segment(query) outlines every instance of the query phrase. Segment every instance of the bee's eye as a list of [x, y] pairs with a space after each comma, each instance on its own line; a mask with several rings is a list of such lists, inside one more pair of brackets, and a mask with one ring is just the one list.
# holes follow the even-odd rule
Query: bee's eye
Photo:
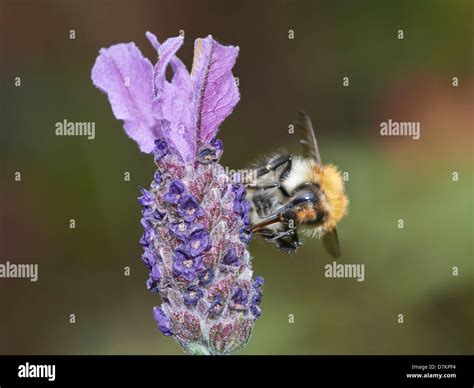
[[326, 214], [322, 212], [319, 212], [316, 218], [316, 222], [319, 223], [324, 222], [326, 218]]
[[311, 191], [307, 191], [300, 194], [295, 197], [292, 202], [293, 206], [299, 205], [307, 203], [309, 204], [311, 203], [313, 204], [318, 202], [319, 200], [316, 194], [317, 193], [315, 193]]

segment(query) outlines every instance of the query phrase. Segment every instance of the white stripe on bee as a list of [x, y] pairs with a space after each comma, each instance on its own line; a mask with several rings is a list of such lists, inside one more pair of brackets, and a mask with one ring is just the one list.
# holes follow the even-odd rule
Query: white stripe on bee
[[297, 187], [306, 182], [316, 183], [318, 182], [313, 182], [313, 169], [316, 163], [311, 160], [299, 157], [295, 157], [292, 161], [291, 169], [287, 176], [283, 182], [283, 186], [286, 191], [291, 194]]

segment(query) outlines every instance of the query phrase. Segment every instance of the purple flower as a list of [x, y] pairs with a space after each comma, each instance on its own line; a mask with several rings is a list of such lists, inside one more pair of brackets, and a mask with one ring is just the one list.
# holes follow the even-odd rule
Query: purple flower
[[240, 215], [243, 217], [249, 213], [250, 209], [250, 202], [247, 200], [245, 199], [240, 202]]
[[252, 298], [253, 305], [254, 304], [258, 305], [261, 303], [262, 297], [263, 294], [261, 289], [264, 284], [264, 280], [262, 277], [258, 276], [259, 277], [256, 277], [252, 287], [254, 290], [254, 294]]
[[244, 228], [240, 230], [239, 235], [241, 241], [247, 244], [250, 242], [252, 235], [252, 233], [249, 228]]
[[[153, 34], [147, 33], [148, 39], [157, 52], [159, 60], [154, 64], [144, 57], [134, 43], [120, 44], [101, 50], [92, 70], [93, 84], [108, 95], [114, 115], [121, 120], [128, 136], [136, 141], [141, 151], [152, 155], [157, 166], [149, 190], [142, 189], [139, 201], [143, 207], [141, 222], [145, 230], [140, 242], [144, 246], [143, 261], [150, 271], [147, 288], [159, 294], [163, 305], [153, 308], [153, 316], [164, 335], [172, 335], [185, 351], [194, 354], [231, 354], [243, 347], [249, 339], [256, 320], [260, 313], [261, 287], [252, 281], [252, 262], [246, 247], [251, 235], [249, 229], [249, 204], [245, 199], [245, 190], [242, 185], [233, 185], [222, 166], [218, 162], [223, 152], [223, 142], [215, 138], [219, 128], [239, 100], [239, 93], [232, 71], [239, 48], [219, 44], [210, 36], [195, 41], [195, 51], [192, 72], [188, 70], [176, 54], [183, 43], [183, 37], [170, 38], [161, 44]], [[222, 271], [218, 263], [222, 254], [221, 264], [235, 266], [236, 271]], [[230, 201], [228, 194], [231, 189], [234, 194]], [[167, 70], [170, 66], [172, 71], [171, 78]]]
[[262, 293], [259, 291], [257, 291], [254, 295], [252, 299], [252, 302], [257, 305], [259, 305], [261, 303], [262, 297]]
[[154, 265], [150, 273], [150, 277], [156, 282], [158, 282], [161, 278], [161, 274], [159, 269], [157, 265]]
[[[245, 225], [250, 225], [250, 202], [245, 199], [246, 192], [244, 186], [239, 184], [233, 184], [232, 191], [234, 194], [233, 209], [235, 213], [239, 214], [241, 218]], [[246, 234], [240, 237], [244, 239], [242, 241], [248, 243], [247, 239], [250, 239], [251, 235], [247, 235], [244, 231], [243, 234]]]
[[250, 224], [250, 216], [248, 212], [241, 218], [241, 219], [244, 224], [248, 227]]
[[188, 241], [185, 246], [186, 252], [188, 252], [191, 257], [195, 257], [200, 255], [211, 248], [211, 244], [210, 237], [207, 231], [203, 229], [199, 229], [191, 233]]
[[162, 181], [162, 174], [160, 170], [156, 170], [155, 174], [154, 175], [154, 184], [155, 182], [158, 186]]
[[196, 306], [199, 300], [203, 297], [204, 293], [203, 292], [199, 287], [194, 285], [195, 286], [190, 286], [185, 290], [184, 295], [184, 304], [187, 306]]
[[146, 282], [146, 285], [147, 289], [153, 293], [159, 293], [160, 289], [159, 290], [158, 282], [154, 280], [150, 277], [149, 277]]
[[147, 207], [152, 205], [155, 201], [155, 200], [154, 196], [150, 192], [143, 188], [140, 188], [140, 189], [142, 196], [138, 198], [139, 204], [142, 206]]
[[222, 263], [226, 265], [238, 266], [240, 261], [238, 257], [234, 248], [230, 248], [226, 253], [222, 259]]
[[261, 315], [261, 310], [257, 305], [253, 304], [250, 306], [250, 310], [253, 315], [257, 318]]
[[210, 164], [217, 161], [218, 160], [216, 150], [210, 147], [203, 147], [199, 152], [198, 157], [198, 161], [203, 164]]
[[248, 295], [245, 290], [244, 291], [241, 287], [237, 287], [234, 291], [233, 296], [232, 294], [231, 300], [230, 307], [235, 310], [239, 311], [243, 311], [247, 310], [248, 296]]
[[168, 204], [175, 205], [179, 202], [183, 194], [186, 190], [184, 185], [183, 184], [180, 180], [173, 180], [169, 186], [169, 191], [165, 194], [164, 199]]
[[155, 209], [151, 214], [152, 221], [153, 220], [157, 222], [160, 221], [165, 217], [166, 213], [167, 212], [161, 211], [159, 209]]
[[167, 143], [164, 138], [160, 138], [160, 139], [155, 140], [154, 144], [155, 144], [153, 151], [154, 155], [155, 162], [159, 162], [164, 156], [168, 154], [168, 147]]
[[213, 139], [215, 140], [211, 141], [211, 146], [214, 147], [217, 152], [219, 156], [223, 153], [223, 142], [219, 139]]
[[165, 336], [169, 336], [173, 334], [171, 331], [170, 326], [169, 318], [168, 317], [161, 307], [153, 307], [153, 316], [160, 330]]
[[217, 162], [222, 154], [223, 150], [223, 144], [221, 140], [215, 139], [208, 146], [204, 147], [200, 150], [197, 158], [200, 163], [205, 164], [210, 164], [214, 162]]
[[169, 229], [170, 233], [179, 239], [180, 241], [185, 242], [187, 241], [190, 230], [193, 228], [193, 224], [185, 221], [186, 220], [183, 219], [179, 220], [169, 224]]
[[148, 229], [145, 229], [144, 233], [140, 239], [140, 244], [145, 247], [149, 246], [152, 239], [153, 234], [152, 229], [146, 228]]
[[192, 258], [188, 257], [183, 251], [178, 249], [176, 250], [174, 255], [173, 272], [174, 275], [183, 277], [186, 280], [190, 282], [194, 280], [197, 276], [197, 272], [202, 269], [202, 259], [200, 256]]
[[232, 191], [234, 194], [234, 198], [239, 202], [243, 200], [245, 198], [246, 194], [245, 188], [243, 185], [239, 184], [234, 184], [232, 187]]
[[235, 199], [234, 198], [233, 204], [233, 208], [234, 212], [240, 215], [241, 211], [241, 202], [239, 200]]
[[151, 229], [153, 225], [151, 223], [150, 217], [144, 217], [142, 218], [141, 218], [140, 222], [145, 231], [148, 229]]
[[207, 268], [203, 270], [198, 274], [199, 278], [199, 284], [203, 286], [205, 286], [211, 283], [213, 283], [212, 282], [214, 278], [214, 273], [211, 268]]
[[143, 217], [141, 220], [142, 225], [145, 229], [149, 228], [153, 228], [153, 223], [155, 222], [159, 222], [163, 220], [166, 214], [166, 213], [158, 209], [153, 209], [149, 207], [142, 209], [142, 213]]
[[141, 257], [146, 267], [150, 270], [152, 269], [152, 268], [155, 264], [157, 260], [157, 259], [154, 253], [149, 248], [145, 248], [144, 252]]
[[[188, 72], [182, 62], [174, 56], [183, 43], [183, 37], [170, 38], [161, 45], [153, 34], [147, 33], [148, 38], [157, 51], [160, 59], [155, 67], [145, 58], [133, 43], [115, 45], [107, 49], [102, 49], [92, 71], [92, 80], [97, 87], [107, 93], [116, 117], [124, 121], [125, 132], [137, 142], [143, 152], [153, 152], [155, 139], [163, 137], [185, 163], [195, 158], [196, 147], [198, 143], [209, 144], [214, 137], [220, 124], [231, 112], [239, 99], [239, 92], [231, 71], [238, 53], [238, 48], [217, 44], [210, 35], [204, 39], [198, 39], [195, 44], [196, 52], [192, 75]], [[171, 83], [166, 80], [166, 69], [170, 63], [175, 73]]]
[[197, 201], [195, 197], [189, 194], [184, 194], [179, 201], [177, 210], [179, 215], [183, 217], [185, 221], [190, 222], [194, 221], [195, 218], [203, 215], [203, 213], [198, 201]]
[[261, 288], [264, 284], [264, 278], [260, 276], [257, 276], [255, 279], [253, 286], [256, 288]]
[[215, 318], [222, 313], [224, 306], [222, 296], [218, 294], [214, 298], [210, 306], [208, 311], [209, 315], [213, 318]]

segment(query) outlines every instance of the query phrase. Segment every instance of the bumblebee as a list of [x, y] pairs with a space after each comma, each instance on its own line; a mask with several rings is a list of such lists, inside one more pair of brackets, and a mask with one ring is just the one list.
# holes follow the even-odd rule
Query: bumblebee
[[258, 234], [284, 251], [291, 253], [295, 252], [300, 244], [298, 235], [300, 231], [310, 237], [317, 237], [322, 238], [325, 249], [334, 258], [338, 258], [341, 254], [336, 227], [338, 223], [347, 213], [349, 201], [344, 191], [344, 184], [342, 176], [337, 167], [332, 164], [323, 165], [314, 130], [309, 116], [303, 112], [299, 112], [295, 125], [295, 131], [298, 135], [302, 151], [302, 156], [293, 156], [284, 151], [281, 151], [266, 157], [255, 166], [251, 181], [246, 182], [247, 197], [251, 203], [250, 219], [252, 232]]

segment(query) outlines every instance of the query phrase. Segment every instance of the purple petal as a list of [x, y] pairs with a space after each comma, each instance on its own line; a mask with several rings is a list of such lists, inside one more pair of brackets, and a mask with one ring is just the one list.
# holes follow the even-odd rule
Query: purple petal
[[[177, 81], [182, 82], [187, 82], [188, 78], [190, 83], [190, 77], [188, 72], [185, 66], [181, 60], [177, 56], [172, 56], [169, 62], [172, 67], [174, 74], [173, 81]], [[146, 32], [146, 36], [149, 41], [154, 48], [159, 54], [161, 45], [157, 38], [154, 34], [150, 32]]]
[[169, 319], [168, 317], [161, 307], [153, 307], [153, 316], [161, 332], [166, 336], [168, 336], [172, 335], [172, 333], [170, 327]]
[[188, 223], [183, 220], [179, 220], [169, 224], [169, 232], [183, 242], [186, 242], [189, 232], [189, 231], [192, 227], [192, 223]]
[[199, 203], [195, 197], [189, 194], [183, 194], [180, 199], [178, 205], [178, 214], [187, 222], [192, 222], [196, 218], [202, 216], [203, 212], [201, 207], [200, 207]]
[[187, 306], [196, 306], [198, 302], [203, 296], [203, 292], [198, 286], [194, 285], [193, 286], [189, 286], [185, 291], [183, 298], [184, 304]]
[[221, 314], [222, 311], [224, 306], [223, 305], [223, 300], [221, 296], [222, 295], [216, 295], [211, 303], [211, 304], [208, 311], [210, 316], [214, 318]]
[[234, 292], [231, 298], [230, 305], [231, 308], [238, 311], [243, 311], [247, 310], [248, 296], [248, 295], [245, 290], [239, 287], [237, 287], [234, 291]]
[[175, 252], [174, 256], [175, 258], [173, 265], [173, 274], [176, 276], [180, 276], [189, 282], [193, 281], [196, 277], [198, 272], [202, 269], [202, 257], [188, 258], [189, 254], [181, 249], [179, 247]]
[[150, 271], [155, 264], [157, 259], [156, 258], [156, 257], [152, 251], [146, 248], [142, 256], [142, 260], [146, 266]]
[[234, 107], [240, 99], [238, 88], [231, 70], [235, 63], [239, 51], [239, 47], [219, 45], [210, 35], [206, 38], [202, 39], [197, 39], [195, 42], [193, 66], [191, 76], [194, 83], [195, 95], [199, 98], [197, 102], [197, 129], [199, 138], [202, 144], [208, 144], [215, 136], [219, 126], [223, 121], [232, 111]]
[[[183, 42], [183, 37], [178, 37], [167, 39], [161, 46], [153, 34], [147, 32], [147, 37], [152, 45], [157, 49], [159, 56], [159, 60], [155, 68], [155, 83], [157, 96], [153, 104], [155, 117], [158, 121], [163, 134], [178, 155], [186, 162], [193, 160], [196, 153], [195, 128], [195, 111], [193, 93], [194, 91], [190, 76], [184, 65], [175, 55], [177, 51], [181, 46]], [[166, 80], [166, 69], [169, 63], [172, 66], [174, 73], [171, 83]]]
[[168, 192], [164, 195], [164, 201], [172, 205], [176, 205], [181, 200], [182, 196], [185, 191], [185, 187], [181, 181], [177, 179], [174, 179], [170, 184]]
[[146, 284], [147, 289], [153, 293], [157, 293], [160, 291], [159, 286], [157, 281], [154, 281], [151, 277], [147, 279]]
[[92, 71], [92, 80], [95, 86], [107, 94], [115, 117], [124, 121], [124, 127], [128, 136], [137, 142], [142, 152], [151, 153], [154, 147], [154, 140], [158, 137], [157, 122], [153, 114], [154, 89], [153, 84], [153, 67], [149, 60], [144, 57], [134, 43], [118, 44], [105, 49], [101, 49]]
[[250, 306], [250, 310], [255, 317], [257, 318], [261, 315], [261, 311], [259, 307], [256, 305], [254, 304]]
[[198, 230], [189, 235], [189, 240], [186, 244], [186, 250], [193, 258], [200, 255], [211, 248], [211, 244], [210, 237], [207, 231], [203, 230]]
[[255, 279], [253, 286], [256, 288], [259, 288], [263, 286], [264, 284], [264, 278], [260, 276], [257, 276]]
[[155, 162], [159, 162], [167, 153], [168, 155], [168, 147], [165, 139], [161, 138], [160, 138], [154, 141], [155, 146], [153, 150]]
[[239, 235], [241, 241], [247, 244], [250, 242], [252, 236], [252, 232], [251, 231], [249, 228], [244, 228], [240, 230]]
[[211, 283], [214, 278], [214, 274], [211, 268], [206, 268], [199, 273], [199, 283], [202, 285], [206, 285], [210, 283]]
[[261, 303], [262, 297], [262, 293], [260, 292], [256, 292], [253, 297], [252, 300], [254, 304], [259, 305]]
[[145, 207], [150, 206], [154, 203], [154, 198], [152, 194], [150, 192], [143, 188], [140, 188], [140, 192], [143, 195], [138, 198], [138, 201], [140, 205]]
[[231, 265], [238, 266], [240, 262], [240, 260], [236, 253], [235, 249], [234, 248], [230, 248], [222, 259], [222, 263], [226, 265]]
[[151, 270], [150, 275], [153, 281], [157, 282], [158, 281], [161, 279], [161, 274], [158, 266], [154, 265], [156, 266], [153, 266], [152, 271]]

